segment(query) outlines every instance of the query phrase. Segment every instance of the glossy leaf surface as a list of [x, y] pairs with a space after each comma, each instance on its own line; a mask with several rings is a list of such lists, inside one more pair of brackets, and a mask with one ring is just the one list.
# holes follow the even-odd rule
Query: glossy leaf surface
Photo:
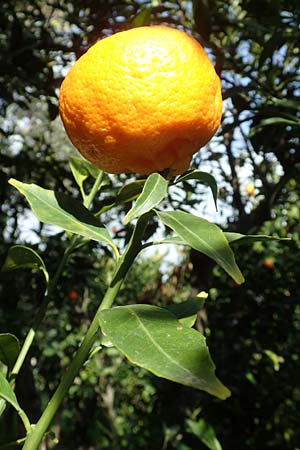
[[117, 307], [107, 310], [103, 310], [100, 316], [100, 325], [102, 331], [118, 349], [122, 353], [133, 363], [150, 371], [156, 375], [194, 388], [203, 390], [222, 399], [227, 398], [230, 394], [229, 390], [215, 377], [215, 367], [210, 357], [205, 338], [195, 330], [187, 327], [178, 321], [174, 315], [162, 308], [149, 305], [131, 305], [127, 306]]
[[236, 283], [240, 284], [244, 282], [244, 278], [239, 269], [235, 261], [234, 255], [222, 230], [214, 224], [206, 220], [188, 213], [180, 211], [165, 211], [163, 212], [155, 211], [163, 223], [177, 233], [180, 238], [188, 245], [209, 257], [217, 263], [234, 279]]
[[27, 184], [11, 179], [10, 183], [20, 191], [27, 199], [34, 213], [41, 222], [57, 226], [67, 231], [99, 242], [103, 242], [113, 247], [115, 247], [108, 232], [95, 216], [88, 211], [81, 203], [61, 193], [56, 193], [53, 191], [44, 189], [34, 184]]
[[123, 221], [125, 225], [133, 219], [139, 217], [152, 209], [160, 203], [166, 195], [168, 187], [168, 181], [159, 174], [157, 173], [153, 173], [148, 177], [144, 186], [142, 192], [131, 209], [126, 215]]

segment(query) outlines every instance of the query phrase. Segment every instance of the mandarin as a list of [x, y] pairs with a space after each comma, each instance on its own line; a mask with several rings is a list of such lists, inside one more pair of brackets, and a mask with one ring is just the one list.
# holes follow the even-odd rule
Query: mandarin
[[200, 44], [185, 32], [164, 26], [145, 26], [117, 33], [96, 43], [75, 63], [68, 73], [61, 86], [59, 101], [60, 115], [69, 138], [83, 156], [100, 168], [110, 173], [132, 173], [149, 174], [155, 172], [162, 172], [174, 175], [180, 174], [188, 169], [192, 156], [196, 152], [209, 141], [216, 131], [221, 120], [222, 108], [221, 87], [219, 79], [210, 60]]

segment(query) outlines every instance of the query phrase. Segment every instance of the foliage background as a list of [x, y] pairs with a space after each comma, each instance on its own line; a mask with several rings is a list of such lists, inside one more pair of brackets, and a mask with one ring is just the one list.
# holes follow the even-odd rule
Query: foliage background
[[[197, 328], [206, 335], [219, 377], [232, 391], [232, 397], [223, 402], [207, 395], [154, 377], [142, 370], [132, 367], [112, 348], [98, 355], [81, 372], [53, 428], [60, 440], [57, 449], [175, 449], [184, 450], [204, 448], [201, 418], [213, 427], [224, 450], [277, 449], [300, 450], [300, 373], [299, 228], [300, 206], [299, 192], [300, 70], [300, 6], [298, 0], [228, 0], [205, 0], [168, 2], [152, 1], [11, 1], [3, 0], [0, 13], [0, 130], [1, 264], [11, 244], [31, 244], [43, 257], [51, 274], [61, 257], [66, 241], [60, 233], [35, 221], [22, 197], [8, 185], [7, 180], [12, 177], [79, 196], [68, 165], [68, 157], [75, 152], [66, 138], [57, 114], [58, 89], [68, 67], [97, 40], [114, 32], [145, 23], [163, 23], [191, 31], [207, 49], [222, 79], [224, 106], [222, 126], [213, 141], [195, 157], [194, 165], [216, 176], [220, 189], [219, 212], [214, 214], [205, 187], [186, 183], [183, 191], [174, 193], [170, 200], [177, 209], [190, 209], [221, 224], [225, 229], [248, 233], [264, 233], [293, 238], [290, 244], [261, 243], [237, 248], [237, 259], [246, 279], [244, 286], [236, 286], [204, 257], [194, 252], [179, 254], [180, 262], [166, 266], [158, 255], [141, 259], [130, 275], [118, 301], [121, 305], [131, 301], [166, 305], [183, 300], [203, 289], [209, 292], [209, 298], [197, 321]], [[62, 369], [67, 366], [95, 310], [111, 272], [110, 253], [92, 242], [75, 254], [64, 273], [49, 311], [18, 381], [19, 398], [32, 420], [36, 420], [56, 385]], [[41, 295], [43, 281], [39, 274], [23, 271], [18, 273], [0, 273], [0, 330], [16, 334], [21, 339], [25, 335]], [[12, 411], [8, 411], [0, 425], [0, 442], [6, 442], [22, 435], [19, 422]], [[126, 229], [121, 229], [120, 218], [124, 212], [120, 210], [113, 216], [107, 216], [107, 225], [120, 241], [126, 239]], [[118, 189], [129, 178], [124, 176], [107, 179], [107, 192]], [[254, 194], [247, 194], [246, 186], [254, 184]], [[54, 445], [49, 437], [44, 446], [51, 449]], [[273, 260], [267, 268], [266, 259]]]

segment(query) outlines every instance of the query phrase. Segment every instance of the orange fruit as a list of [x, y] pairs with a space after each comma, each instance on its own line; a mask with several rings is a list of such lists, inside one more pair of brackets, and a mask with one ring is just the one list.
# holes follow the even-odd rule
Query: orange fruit
[[209, 58], [199, 43], [185, 32], [163, 26], [145, 26], [117, 33], [96, 43], [71, 68], [61, 86], [59, 101], [59, 107], [62, 120], [69, 138], [82, 155], [101, 169], [111, 173], [138, 173], [145, 174], [167, 171], [172, 175], [180, 174], [188, 169], [193, 154], [208, 142], [216, 131], [221, 119], [222, 102], [220, 81]]
[[274, 260], [271, 258], [265, 258], [263, 262], [264, 267], [268, 269], [270, 269], [274, 267]]
[[255, 193], [255, 188], [253, 184], [249, 184], [245, 186], [245, 191], [247, 194], [251, 196], [252, 195]]

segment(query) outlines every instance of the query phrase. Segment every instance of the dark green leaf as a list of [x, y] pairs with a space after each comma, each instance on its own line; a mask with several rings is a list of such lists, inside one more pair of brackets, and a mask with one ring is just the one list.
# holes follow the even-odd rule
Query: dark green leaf
[[157, 173], [153, 173], [148, 177], [141, 193], [133, 207], [132, 207], [123, 220], [124, 224], [126, 224], [135, 218], [139, 217], [152, 209], [160, 203], [166, 195], [168, 187], [168, 181], [159, 174]]
[[194, 179], [206, 184], [210, 187], [212, 192], [216, 208], [217, 210], [217, 208], [218, 187], [215, 179], [211, 174], [198, 170], [194, 170], [192, 171], [187, 173], [181, 176], [176, 180], [176, 184], [180, 182], [186, 181]]
[[115, 246], [108, 232], [95, 216], [88, 211], [81, 203], [63, 194], [44, 189], [34, 184], [27, 184], [11, 179], [9, 182], [21, 192], [27, 199], [33, 211], [40, 221], [57, 226], [65, 230], [96, 241], [106, 243], [116, 250]]
[[148, 305], [129, 305], [102, 311], [100, 315], [100, 324], [103, 334], [107, 336], [116, 347], [121, 352], [133, 363], [150, 371], [156, 375], [188, 386], [206, 391], [222, 399], [227, 398], [230, 394], [229, 390], [215, 377], [215, 367], [210, 357], [205, 338], [199, 333], [193, 329], [186, 327], [178, 321], [174, 315], [162, 308]]
[[132, 23], [134, 27], [136, 27], [145, 26], [150, 24], [151, 15], [152, 11], [152, 8], [145, 8], [133, 19]]
[[136, 180], [136, 181], [129, 183], [120, 189], [120, 190], [117, 195], [116, 199], [116, 203], [118, 203], [130, 201], [133, 199], [142, 192], [146, 180]]
[[43, 271], [47, 283], [49, 282], [49, 276], [45, 264], [41, 257], [32, 249], [28, 247], [20, 245], [15, 245], [10, 248], [3, 266], [1, 270], [4, 271], [10, 271], [23, 268], [36, 269]]
[[0, 335], [0, 361], [4, 364], [10, 369], [12, 368], [18, 356], [20, 350], [20, 346], [19, 341], [16, 336], [13, 335], [9, 333], [3, 333], [1, 334]]
[[186, 242], [186, 244], [211, 258], [216, 262], [239, 284], [244, 283], [244, 278], [239, 269], [235, 261], [234, 255], [222, 230], [217, 226], [204, 219], [197, 217], [185, 212], [179, 211], [160, 212], [156, 211], [157, 214], [164, 224], [169, 227], [178, 234], [180, 238]]

